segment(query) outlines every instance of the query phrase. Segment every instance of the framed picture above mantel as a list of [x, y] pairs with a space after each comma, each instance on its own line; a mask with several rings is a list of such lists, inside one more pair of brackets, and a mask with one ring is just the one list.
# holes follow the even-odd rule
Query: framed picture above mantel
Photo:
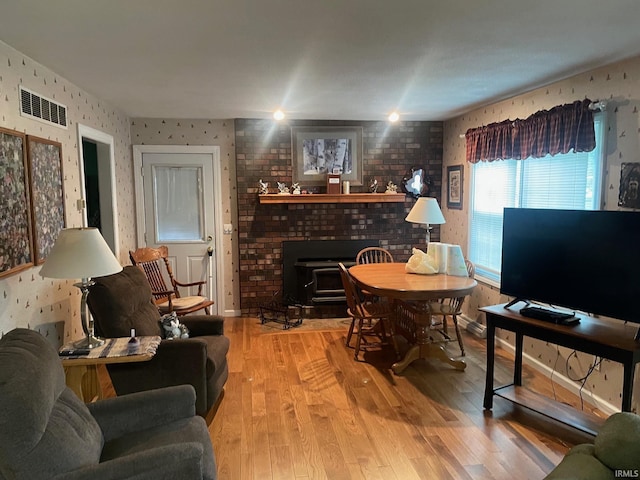
[[292, 127], [292, 153], [293, 183], [299, 183], [302, 187], [326, 185], [327, 174], [339, 174], [342, 181], [349, 181], [351, 185], [362, 185], [362, 169], [363, 127], [357, 126], [340, 126], [336, 127], [314, 126], [305, 126], [303, 127]]

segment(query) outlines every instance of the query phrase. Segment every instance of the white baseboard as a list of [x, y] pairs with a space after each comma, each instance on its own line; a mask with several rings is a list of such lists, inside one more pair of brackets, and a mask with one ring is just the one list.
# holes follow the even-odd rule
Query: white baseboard
[[459, 328], [466, 330], [471, 333], [475, 336], [482, 339], [486, 339], [486, 326], [476, 321], [472, 320], [468, 317], [464, 315], [458, 317]]
[[[549, 378], [553, 375], [553, 382], [565, 388], [577, 396], [580, 396], [580, 386], [575, 382], [544, 364], [540, 362], [535, 358], [523, 353], [523, 363], [533, 368], [540, 373]], [[585, 388], [582, 388], [582, 394], [583, 398], [595, 406], [605, 414], [610, 415], [620, 411], [620, 408], [599, 397]], [[478, 336], [475, 331], [481, 331], [474, 324], [478, 323], [465, 316], [460, 316], [458, 319], [460, 328], [464, 328]], [[496, 337], [496, 344], [515, 355], [515, 347], [504, 340]], [[484, 327], [484, 337], [480, 338], [486, 338], [486, 327]]]
[[239, 310], [225, 310], [222, 316], [227, 317], [238, 317], [242, 316], [241, 311]]
[[467, 323], [465, 329], [477, 337], [482, 339], [486, 339], [486, 326], [476, 321], [472, 321]]

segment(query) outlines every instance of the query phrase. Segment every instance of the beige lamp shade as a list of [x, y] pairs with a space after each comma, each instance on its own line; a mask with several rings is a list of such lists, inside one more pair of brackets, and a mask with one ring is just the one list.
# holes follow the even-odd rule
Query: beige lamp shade
[[446, 223], [437, 201], [435, 198], [429, 197], [420, 197], [415, 204], [405, 219], [408, 222], [424, 224], [442, 224]]
[[86, 278], [110, 275], [121, 271], [122, 267], [112, 252], [97, 228], [68, 228], [61, 231], [40, 272], [41, 277], [65, 279]]

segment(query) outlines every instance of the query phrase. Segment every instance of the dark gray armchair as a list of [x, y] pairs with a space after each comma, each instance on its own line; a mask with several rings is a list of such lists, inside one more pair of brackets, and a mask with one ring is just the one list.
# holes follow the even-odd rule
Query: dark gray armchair
[[215, 479], [217, 475], [214, 455], [205, 420], [195, 414], [195, 394], [192, 386], [178, 386], [107, 399], [86, 406], [65, 384], [64, 371], [55, 349], [38, 332], [26, 329], [15, 329], [4, 335], [0, 342], [0, 478], [32, 480], [47, 479], [79, 479], [106, 480], [128, 478], [156, 480], [191, 479]]
[[[190, 384], [196, 389], [196, 412], [204, 418], [220, 396], [228, 376], [227, 354], [230, 343], [228, 337], [223, 335], [223, 317], [209, 315], [188, 315], [179, 318], [190, 330], [190, 339], [162, 340], [152, 361], [144, 362], [113, 364], [107, 365], [111, 380], [118, 395], [175, 385]], [[160, 314], [152, 299], [151, 288], [144, 273], [136, 266], [125, 266], [121, 272], [108, 276], [93, 278], [95, 284], [90, 289], [87, 301], [95, 322], [95, 331], [99, 336], [111, 338], [129, 336], [132, 328], [136, 328], [136, 334], [142, 336], [161, 335]]]

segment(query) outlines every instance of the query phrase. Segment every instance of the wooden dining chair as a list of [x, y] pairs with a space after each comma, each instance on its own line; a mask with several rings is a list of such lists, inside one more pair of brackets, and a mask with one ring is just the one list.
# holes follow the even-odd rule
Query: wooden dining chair
[[[344, 264], [339, 263], [339, 268], [348, 306], [347, 313], [352, 319], [347, 335], [346, 342], [347, 347], [351, 347], [350, 343], [354, 333], [356, 334], [356, 338], [354, 358], [359, 361], [359, 352], [363, 347], [363, 341], [369, 347], [380, 346], [388, 343], [388, 339], [385, 322], [388, 322], [391, 312], [388, 302], [377, 302], [363, 301], [360, 289], [356, 285]], [[398, 356], [398, 349], [393, 336], [393, 331], [391, 331], [391, 337], [396, 354]], [[367, 337], [377, 337], [379, 341], [371, 343], [367, 341]]]
[[[157, 248], [145, 247], [129, 252], [132, 264], [139, 267], [145, 274], [150, 284], [155, 303], [162, 314], [174, 312], [179, 315], [184, 315], [202, 310], [209, 316], [210, 312], [209, 307], [215, 303], [202, 295], [202, 289], [206, 281], [199, 281], [188, 283], [180, 282], [174, 278], [168, 258], [168, 249], [165, 245]], [[198, 287], [197, 295], [187, 296], [181, 296], [179, 287], [194, 287]], [[165, 279], [169, 279], [171, 287], [167, 286]]]
[[[386, 263], [394, 263], [393, 255], [387, 249], [380, 247], [366, 247], [358, 252], [356, 259], [357, 264]], [[366, 300], [375, 302], [380, 300], [381, 298], [365, 290], [361, 290]]]
[[[442, 299], [438, 302], [430, 302], [429, 307], [431, 312], [432, 322], [432, 326], [437, 330], [448, 340], [452, 340], [448, 331], [448, 317], [451, 317], [454, 326], [456, 337], [462, 356], [465, 356], [464, 344], [458, 324], [457, 316], [462, 314], [462, 306], [466, 297], [458, 297], [456, 298]], [[475, 265], [470, 261], [465, 259], [468, 275], [471, 279], [475, 277]]]
[[388, 250], [381, 247], [368, 247], [359, 251], [356, 257], [356, 264], [382, 263], [393, 263], [394, 261], [392, 254]]

